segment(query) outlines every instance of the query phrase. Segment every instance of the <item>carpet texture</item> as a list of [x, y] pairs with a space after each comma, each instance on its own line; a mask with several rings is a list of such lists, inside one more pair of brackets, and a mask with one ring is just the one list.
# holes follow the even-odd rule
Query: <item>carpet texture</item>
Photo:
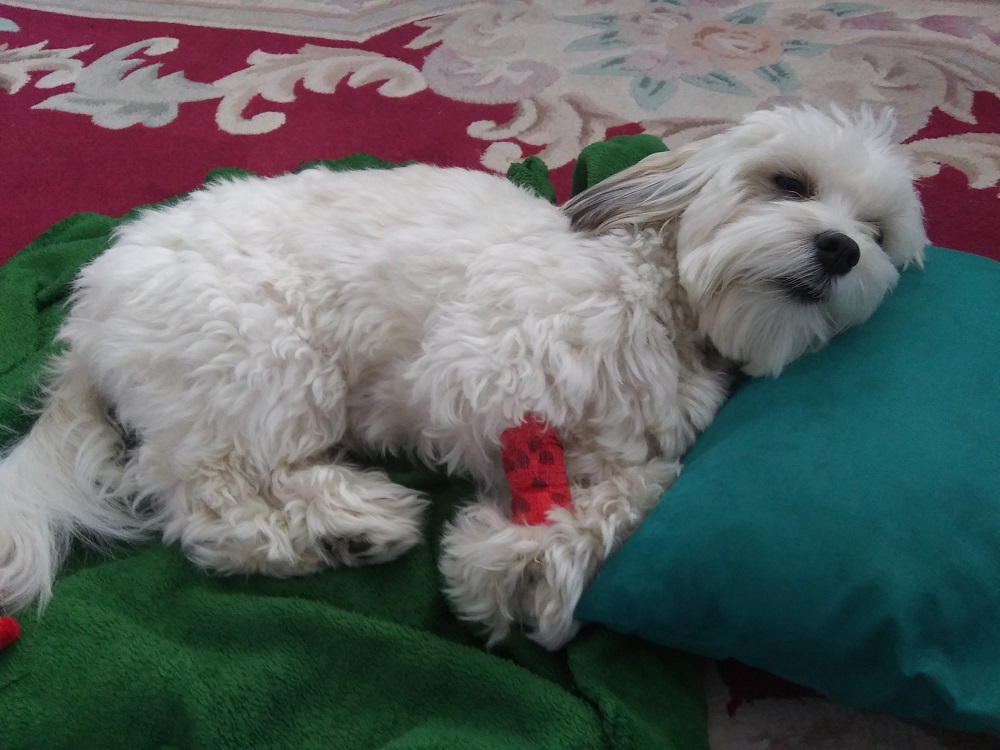
[[[756, 107], [801, 99], [821, 104], [893, 106], [901, 119], [899, 133], [918, 166], [931, 239], [939, 245], [1000, 258], [1000, 5], [979, 0], [915, 0], [863, 2], [720, 0], [536, 0], [532, 2], [354, 0], [350, 2], [201, 0], [24, 0], [0, 5], [0, 157], [4, 182], [0, 197], [0, 262], [10, 257], [56, 221], [83, 210], [117, 217], [134, 207], [193, 189], [213, 167], [234, 166], [272, 175], [316, 158], [339, 158], [362, 150], [392, 161], [414, 160], [504, 172], [510, 164], [537, 154], [552, 170], [553, 198], [570, 194], [574, 159], [584, 146], [618, 134], [650, 133], [674, 146], [721, 129]], [[743, 748], [969, 750], [998, 744], [844, 709], [804, 689], [727, 661], [709, 674], [709, 734], [714, 750]], [[0, 346], [7, 347], [22, 320], [0, 320]], [[57, 297], [64, 281], [52, 268], [42, 285]]]
[[393, 161], [409, 159], [500, 171], [530, 155], [539, 155], [554, 171], [558, 191], [565, 198], [572, 161], [584, 146], [614, 134], [648, 132], [675, 146], [726, 127], [754, 108], [789, 101], [894, 107], [900, 119], [899, 135], [918, 164], [934, 244], [996, 256], [1000, 229], [1000, 6], [977, 0], [910, 0], [888, 3], [721, 0], [542, 0], [513, 3], [368, 0], [332, 3], [286, 0], [265, 3], [113, 0], [24, 0], [0, 6], [0, 91], [0, 117], [4, 123], [5, 231], [0, 239], [0, 260], [18, 250], [53, 222], [81, 209], [113, 214], [193, 188], [212, 166], [238, 166], [269, 174], [294, 168], [303, 161], [365, 151]]

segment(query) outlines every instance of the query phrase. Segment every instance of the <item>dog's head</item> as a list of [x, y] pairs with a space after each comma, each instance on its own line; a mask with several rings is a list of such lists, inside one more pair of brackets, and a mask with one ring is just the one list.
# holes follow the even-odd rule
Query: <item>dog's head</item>
[[576, 229], [601, 232], [654, 228], [675, 239], [680, 281], [698, 318], [701, 330], [719, 351], [751, 375], [777, 374], [787, 363], [827, 342], [832, 335], [867, 319], [897, 282], [899, 268], [922, 262], [926, 240], [921, 209], [907, 158], [891, 138], [895, 122], [891, 113], [826, 114], [816, 109], [788, 107], [752, 113], [730, 130], [668, 153], [656, 154], [578, 195], [564, 207]]

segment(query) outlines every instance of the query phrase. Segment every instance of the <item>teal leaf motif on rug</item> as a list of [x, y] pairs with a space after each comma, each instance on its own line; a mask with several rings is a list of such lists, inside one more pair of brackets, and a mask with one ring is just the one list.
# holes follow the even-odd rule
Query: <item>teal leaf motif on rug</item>
[[864, 3], [834, 2], [820, 6], [818, 10], [831, 13], [839, 18], [844, 18], [862, 15], [866, 15], [881, 10], [878, 6]]
[[16, 32], [20, 31], [20, 28], [13, 20], [5, 18], [0, 18], [0, 31], [7, 32]]
[[630, 86], [630, 93], [638, 104], [644, 109], [654, 111], [667, 101], [678, 88], [678, 82], [674, 80], [658, 80], [636, 73]]
[[796, 39], [782, 42], [782, 49], [783, 53], [803, 57], [815, 57], [833, 48], [833, 44], [825, 44]]
[[576, 74], [591, 75], [633, 75], [634, 71], [628, 70], [624, 66], [627, 57], [619, 56], [618, 57], [610, 58], [573, 69], [571, 72]]
[[631, 77], [629, 91], [635, 102], [646, 111], [655, 111], [675, 93], [679, 85], [676, 79], [667, 80], [652, 78], [642, 72], [626, 66], [627, 57], [619, 56], [574, 69], [572, 73], [588, 75], [613, 75]]
[[600, 29], [599, 33], [575, 40], [566, 47], [566, 51], [582, 52], [628, 47], [629, 45], [619, 37], [618, 18], [616, 14], [610, 13], [598, 13], [585, 15], [560, 17], [560, 21], [585, 26], [591, 28]]
[[597, 34], [583, 37], [574, 41], [566, 47], [566, 51], [592, 51], [606, 49], [611, 49], [627, 47], [629, 45], [619, 38], [617, 29], [613, 29]]
[[728, 72], [719, 70], [708, 74], [699, 76], [689, 76], [682, 78], [683, 82], [714, 92], [745, 96], [751, 95], [752, 90]]
[[617, 29], [618, 21], [617, 15], [612, 13], [597, 13], [592, 14], [573, 16], [565, 16], [559, 17], [559, 20], [566, 22], [595, 28], [604, 29], [613, 28]]
[[758, 67], [755, 72], [759, 77], [776, 86], [782, 95], [788, 95], [799, 89], [800, 83], [792, 69], [783, 62], [779, 62], [774, 64]]
[[736, 25], [749, 25], [761, 23], [771, 4], [767, 2], [761, 2], [738, 10], [724, 17], [726, 22]]

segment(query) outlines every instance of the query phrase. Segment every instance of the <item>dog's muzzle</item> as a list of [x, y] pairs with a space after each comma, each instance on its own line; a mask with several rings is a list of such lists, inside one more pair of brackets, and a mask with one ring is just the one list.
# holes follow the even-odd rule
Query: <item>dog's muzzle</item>
[[794, 300], [807, 304], [815, 304], [825, 300], [834, 279], [846, 275], [856, 266], [860, 259], [860, 249], [857, 243], [847, 235], [837, 231], [827, 231], [819, 234], [814, 238], [815, 257], [817, 262], [816, 272], [806, 277], [780, 277], [776, 282], [783, 291]]

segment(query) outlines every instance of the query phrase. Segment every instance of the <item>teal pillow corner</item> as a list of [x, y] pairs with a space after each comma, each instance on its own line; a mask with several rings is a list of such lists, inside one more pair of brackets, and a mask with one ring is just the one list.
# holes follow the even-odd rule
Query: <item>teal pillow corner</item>
[[792, 365], [777, 379], [751, 381], [737, 391], [688, 454], [682, 473], [641, 527], [608, 562], [580, 602], [577, 616], [660, 644], [719, 659], [733, 658], [819, 691], [845, 704], [972, 731], [1000, 732], [1000, 262], [932, 246], [924, 270], [908, 270], [873, 319]]

